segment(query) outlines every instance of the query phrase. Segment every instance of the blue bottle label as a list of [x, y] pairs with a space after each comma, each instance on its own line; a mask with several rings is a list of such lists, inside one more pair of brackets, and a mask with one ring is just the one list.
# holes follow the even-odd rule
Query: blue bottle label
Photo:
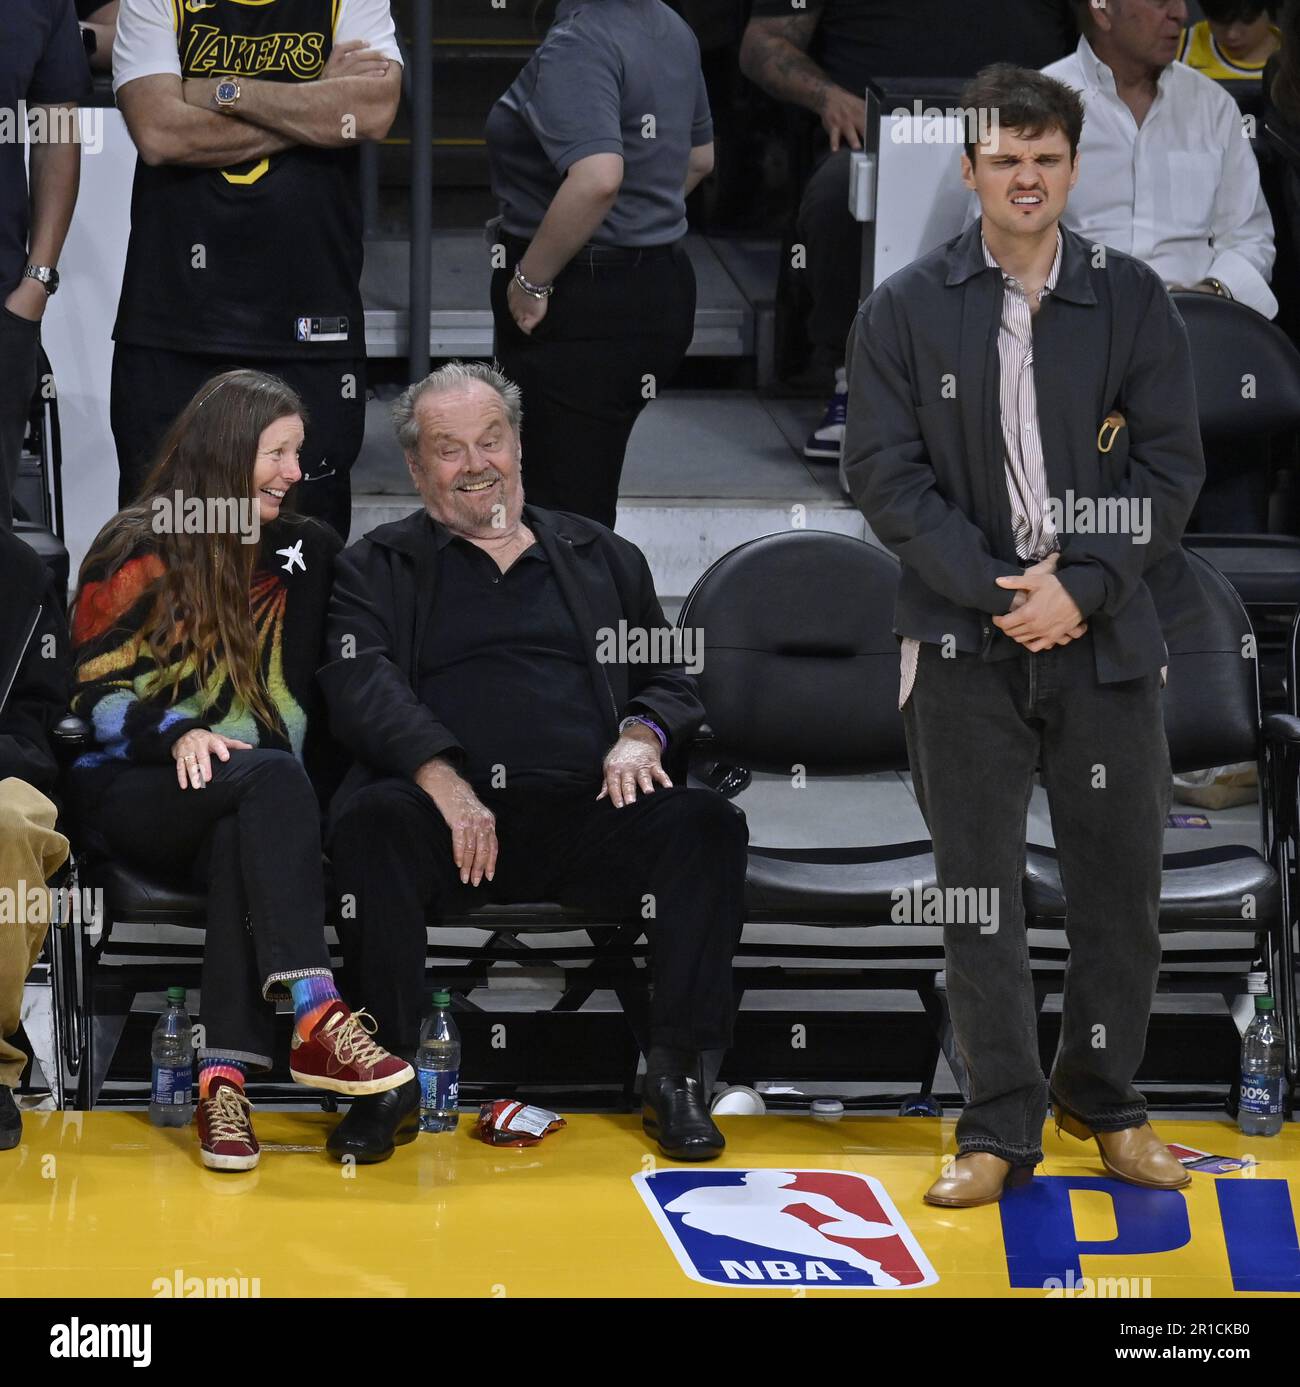
[[459, 1070], [436, 1070], [422, 1067], [419, 1071], [420, 1095], [421, 1108], [438, 1111], [455, 1110], [458, 1106]]
[[1243, 1072], [1239, 1094], [1239, 1109], [1253, 1115], [1272, 1116], [1281, 1114], [1283, 1109], [1282, 1094], [1282, 1076], [1271, 1077], [1264, 1075]]
[[152, 1103], [165, 1105], [182, 1104], [190, 1101], [192, 1088], [192, 1065], [174, 1067], [168, 1066], [155, 1066], [153, 1071]]

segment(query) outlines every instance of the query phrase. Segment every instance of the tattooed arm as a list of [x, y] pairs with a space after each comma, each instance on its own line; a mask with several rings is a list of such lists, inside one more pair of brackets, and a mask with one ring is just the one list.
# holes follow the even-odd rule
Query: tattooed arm
[[855, 149], [861, 148], [865, 127], [865, 100], [835, 84], [807, 54], [820, 19], [821, 4], [810, 3], [808, 10], [781, 17], [762, 16], [751, 19], [743, 35], [739, 60], [742, 73], [776, 99], [800, 105], [818, 114], [829, 137], [832, 150], [837, 150], [842, 139]]

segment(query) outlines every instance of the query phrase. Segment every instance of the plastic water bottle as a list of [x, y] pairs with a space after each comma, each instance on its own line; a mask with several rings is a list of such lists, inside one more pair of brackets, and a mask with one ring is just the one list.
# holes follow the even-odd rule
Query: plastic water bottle
[[193, 1050], [191, 1022], [185, 1006], [186, 993], [184, 987], [168, 987], [167, 992], [168, 1010], [161, 1016], [153, 1032], [151, 1048], [152, 1064], [152, 1088], [149, 1112], [151, 1123], [161, 1127], [182, 1127], [189, 1124], [192, 1116]]
[[1256, 1013], [1255, 1001], [1257, 997], [1269, 994], [1267, 974], [1261, 971], [1252, 971], [1246, 975], [1246, 992], [1235, 997], [1229, 1009], [1240, 1036], [1244, 1036]]
[[420, 1132], [440, 1132], [455, 1131], [459, 1120], [458, 1097], [462, 1041], [452, 1015], [450, 994], [445, 989], [433, 993], [433, 1009], [422, 1025], [416, 1062], [420, 1089]]
[[1274, 1014], [1273, 997], [1262, 995], [1256, 998], [1256, 1015], [1243, 1038], [1241, 1067], [1242, 1073], [1238, 1102], [1238, 1124], [1242, 1133], [1253, 1136], [1271, 1136], [1279, 1133], [1283, 1125], [1284, 1046], [1280, 1026]]

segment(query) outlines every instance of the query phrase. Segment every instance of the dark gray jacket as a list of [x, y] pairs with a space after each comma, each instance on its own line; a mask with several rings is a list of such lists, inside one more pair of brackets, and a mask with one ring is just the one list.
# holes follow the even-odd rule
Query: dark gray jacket
[[[978, 219], [963, 234], [889, 278], [861, 305], [850, 335], [845, 470], [852, 493], [878, 539], [901, 559], [903, 567], [895, 614], [895, 633], [935, 643], [953, 636], [957, 648], [993, 660], [1011, 657], [1023, 648], [992, 625], [990, 615], [1008, 612], [1015, 591], [996, 586], [995, 578], [1024, 571], [1014, 546], [1000, 423], [998, 335], [1003, 293], [1000, 271], [985, 264]], [[1167, 662], [1165, 638], [1200, 610], [1200, 591], [1180, 542], [1204, 477], [1189, 349], [1182, 321], [1157, 274], [1131, 256], [1092, 245], [1065, 228], [1059, 280], [1035, 316], [1033, 367], [1049, 494], [1064, 506], [1111, 497], [1138, 500], [1150, 523], [1149, 542], [1137, 543], [1132, 533], [1061, 532], [1058, 576], [1089, 624], [1100, 683], [1144, 676]], [[1099, 429], [1112, 410], [1127, 420], [1107, 454], [1098, 449]]]

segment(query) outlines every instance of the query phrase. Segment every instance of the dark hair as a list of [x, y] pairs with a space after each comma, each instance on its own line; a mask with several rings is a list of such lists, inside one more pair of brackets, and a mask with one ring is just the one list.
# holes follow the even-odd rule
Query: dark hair
[[1200, 0], [1202, 12], [1207, 20], [1217, 23], [1229, 24], [1235, 22], [1252, 23], [1273, 9], [1265, 0]]
[[[1053, 130], [1060, 130], [1068, 140], [1072, 161], [1077, 153], [1084, 120], [1084, 104], [1078, 93], [1066, 84], [1035, 70], [1008, 63], [997, 63], [984, 68], [961, 90], [960, 103], [963, 109], [991, 113], [998, 127], [1035, 138]], [[966, 152], [973, 163], [976, 157], [975, 132], [969, 122], [967, 131]]]
[[106, 523], [83, 561], [78, 581], [78, 602], [89, 572], [100, 566], [110, 575], [144, 544], [156, 544], [164, 566], [139, 635], [158, 668], [147, 694], [155, 697], [169, 681], [174, 700], [184, 673], [192, 666], [200, 688], [214, 694], [226, 671], [239, 701], [271, 728], [279, 720], [257, 662], [257, 637], [248, 602], [259, 546], [244, 543], [239, 533], [184, 533], [181, 525], [156, 534], [152, 501], [179, 491], [188, 498], [256, 498], [251, 483], [261, 433], [276, 421], [295, 414], [307, 418], [300, 397], [278, 377], [245, 368], [220, 374], [203, 385], [173, 423], [160, 445], [157, 460], [136, 501]]

